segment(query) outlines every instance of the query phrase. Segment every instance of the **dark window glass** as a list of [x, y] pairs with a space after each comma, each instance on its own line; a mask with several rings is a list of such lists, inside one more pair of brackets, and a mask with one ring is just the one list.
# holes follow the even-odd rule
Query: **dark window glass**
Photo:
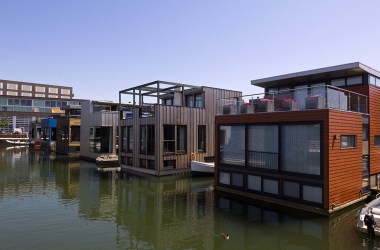
[[206, 150], [206, 126], [204, 125], [199, 125], [198, 128], [198, 151], [202, 151], [205, 152]]
[[374, 136], [374, 146], [380, 146], [380, 136]]
[[187, 127], [185, 126], [177, 126], [177, 150], [182, 152], [186, 152], [187, 148]]
[[356, 135], [342, 135], [341, 138], [341, 148], [356, 148]]

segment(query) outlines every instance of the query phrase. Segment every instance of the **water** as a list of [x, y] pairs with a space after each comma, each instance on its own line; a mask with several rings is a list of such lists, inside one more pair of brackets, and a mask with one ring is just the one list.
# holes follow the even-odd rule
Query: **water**
[[[0, 249], [237, 249], [372, 249], [380, 246], [380, 238], [369, 242], [364, 240], [365, 235], [358, 233], [355, 228], [355, 215], [357, 208], [352, 208], [331, 218], [287, 212], [254, 204], [248, 204], [216, 194], [212, 190], [213, 178], [170, 177], [158, 178], [125, 174], [117, 179], [109, 175], [96, 174], [94, 164], [84, 161], [69, 160], [67, 157], [51, 155], [25, 148], [0, 148]], [[230, 239], [226, 240], [221, 237], [221, 233], [229, 233]]]

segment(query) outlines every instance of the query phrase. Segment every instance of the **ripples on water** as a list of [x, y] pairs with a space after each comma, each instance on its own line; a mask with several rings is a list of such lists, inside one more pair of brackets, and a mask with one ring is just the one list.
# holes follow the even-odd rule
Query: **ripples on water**
[[[95, 166], [91, 163], [22, 148], [2, 148], [0, 154], [0, 249], [371, 249], [375, 246], [380, 246], [378, 240], [369, 242], [363, 241], [364, 236], [355, 231], [355, 208], [330, 218], [300, 215], [258, 205], [245, 203], [216, 194], [212, 190], [213, 178], [169, 177], [141, 177], [130, 174], [124, 174], [117, 179], [109, 175], [101, 175], [94, 172]], [[220, 236], [221, 232], [230, 234], [230, 240], [225, 240]]]

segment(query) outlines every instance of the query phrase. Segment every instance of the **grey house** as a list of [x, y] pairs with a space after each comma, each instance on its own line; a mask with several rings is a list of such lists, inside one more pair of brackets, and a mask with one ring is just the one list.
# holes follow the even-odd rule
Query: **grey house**
[[217, 111], [217, 100], [223, 98], [241, 98], [241, 92], [201, 86], [197, 86], [161, 81], [156, 81], [127, 89], [119, 92], [119, 103], [126, 103], [130, 102], [132, 106], [122, 110], [120, 118], [120, 150], [119, 154], [121, 165], [124, 170], [130, 170], [158, 176], [189, 172], [191, 159], [204, 161], [205, 157], [214, 157], [214, 122]]
[[95, 161], [94, 160], [102, 154], [116, 154], [118, 117], [118, 108], [119, 104], [107, 101], [83, 101], [81, 105], [81, 119], [82, 119], [80, 131], [80, 157], [86, 159]]

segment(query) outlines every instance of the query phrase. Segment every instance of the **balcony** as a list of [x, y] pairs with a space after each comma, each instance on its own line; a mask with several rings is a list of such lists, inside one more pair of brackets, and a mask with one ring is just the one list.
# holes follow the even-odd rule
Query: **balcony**
[[284, 91], [280, 91], [241, 96], [241, 98], [221, 99], [217, 100], [217, 115], [229, 115], [246, 114], [272, 112], [287, 112], [304, 110], [323, 109], [336, 109], [361, 113], [366, 114], [368, 113], [368, 97], [364, 95], [343, 89], [327, 85], [321, 85], [321, 86], [293, 89]]

